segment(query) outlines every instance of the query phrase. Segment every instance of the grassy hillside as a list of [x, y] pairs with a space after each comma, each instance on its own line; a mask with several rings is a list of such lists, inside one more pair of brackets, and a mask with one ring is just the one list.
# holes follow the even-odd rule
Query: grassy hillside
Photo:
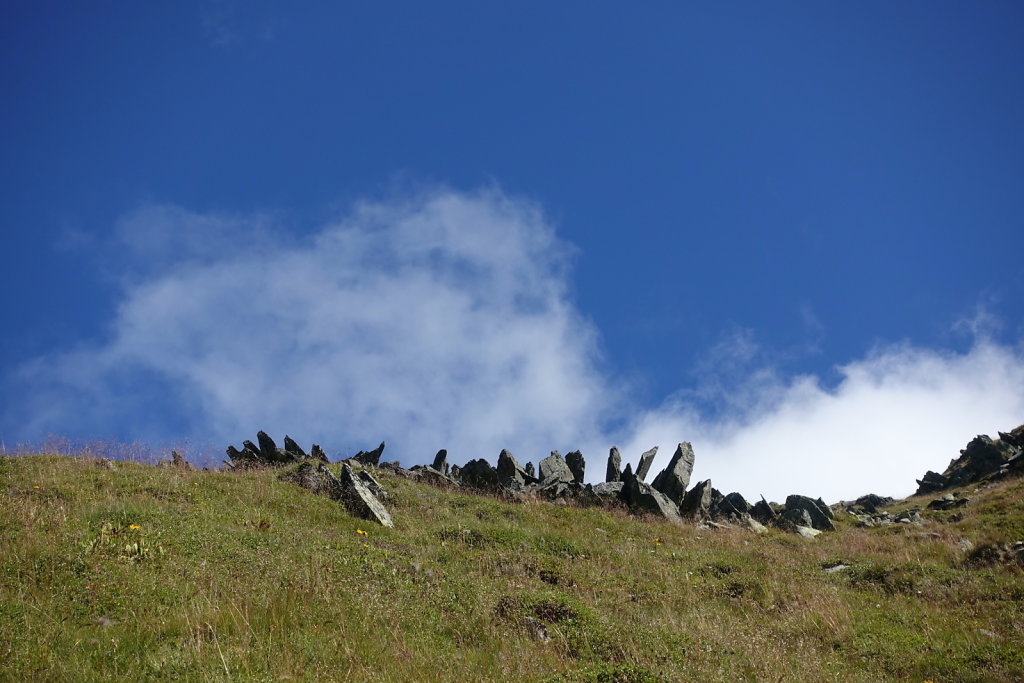
[[[278, 471], [194, 472], [119, 462], [112, 470], [92, 458], [34, 456], [0, 459], [0, 678], [7, 680], [295, 680], [412, 681], [521, 680], [566, 681], [748, 680], [765, 681], [975, 681], [1024, 680], [1024, 572], [999, 562], [985, 549], [1024, 539], [1024, 480], [1000, 483], [976, 494], [962, 511], [925, 513], [924, 527], [855, 528], [839, 514], [839, 530], [812, 541], [775, 531], [762, 536], [741, 529], [703, 530], [635, 519], [621, 510], [578, 509], [443, 491], [380, 472], [378, 478], [391, 493], [396, 529], [385, 529], [348, 516], [340, 505], [277, 479]], [[927, 500], [896, 504], [895, 511]]]

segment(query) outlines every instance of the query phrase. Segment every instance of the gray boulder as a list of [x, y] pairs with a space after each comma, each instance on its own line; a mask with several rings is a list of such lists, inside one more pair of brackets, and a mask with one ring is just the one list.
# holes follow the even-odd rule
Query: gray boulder
[[567, 483], [574, 482], [575, 478], [572, 472], [558, 451], [552, 451], [550, 455], [539, 463], [540, 480], [542, 484], [547, 484], [555, 482], [563, 482]]
[[508, 487], [515, 485], [522, 487], [528, 484], [536, 482], [536, 479], [528, 474], [518, 463], [512, 454], [508, 450], [504, 449], [499, 454], [496, 471], [497, 472], [498, 482], [501, 486]]
[[604, 502], [610, 502], [620, 500], [622, 492], [624, 487], [624, 483], [620, 481], [606, 482], [597, 484], [593, 486], [593, 491], [596, 496]]
[[284, 438], [284, 451], [294, 456], [298, 456], [303, 459], [304, 459], [308, 456], [304, 451], [290, 436], [286, 435]]
[[261, 430], [257, 435], [259, 446], [259, 452], [263, 459], [269, 462], [274, 462], [279, 460], [277, 452], [278, 451], [275, 441], [267, 434]]
[[652, 487], [659, 491], [678, 504], [682, 502], [684, 495], [689, 484], [694, 463], [695, 457], [691, 444], [687, 442], [680, 442], [666, 469], [659, 473], [652, 483]]
[[436, 454], [431, 466], [434, 470], [442, 473], [443, 474], [447, 474], [449, 470], [449, 465], [447, 461], [447, 449], [440, 449]]
[[462, 485], [487, 490], [497, 490], [499, 487], [499, 480], [497, 470], [484, 459], [469, 460], [459, 471], [459, 480]]
[[679, 514], [678, 506], [666, 496], [649, 485], [640, 481], [638, 477], [631, 477], [627, 480], [623, 481], [622, 498], [631, 509], [655, 515], [675, 524], [681, 524], [682, 520]]
[[644, 481], [656, 456], [658, 450], [658, 446], [654, 446], [653, 448], [647, 451], [642, 454], [636, 471], [636, 476], [640, 483]]
[[830, 508], [820, 499], [813, 499], [807, 496], [795, 495], [789, 495], [786, 500], [786, 509], [787, 513], [792, 510], [803, 510], [807, 512], [813, 528], [824, 531], [835, 531], [835, 526], [832, 521], [834, 516]]
[[358, 475], [359, 479], [370, 491], [374, 495], [381, 501], [386, 501], [389, 499], [389, 495], [374, 477], [367, 470], [359, 470]]
[[751, 509], [750, 512], [751, 517], [763, 524], [771, 524], [776, 520], [777, 514], [763, 496]]
[[310, 459], [317, 460], [325, 463], [328, 462], [328, 459], [325, 452], [323, 450], [318, 444], [312, 444], [310, 454]]
[[622, 480], [621, 465], [621, 457], [617, 447], [611, 447], [607, 463], [606, 477], [605, 482], [618, 482]]
[[575, 483], [584, 484], [585, 466], [585, 460], [580, 450], [570, 452], [566, 455], [565, 460], [568, 467], [572, 473]]

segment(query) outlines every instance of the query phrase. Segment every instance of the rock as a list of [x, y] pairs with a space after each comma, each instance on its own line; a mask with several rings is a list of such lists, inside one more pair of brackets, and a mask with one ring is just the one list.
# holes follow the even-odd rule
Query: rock
[[795, 510], [805, 510], [809, 515], [811, 522], [810, 526], [816, 529], [824, 531], [835, 531], [835, 526], [832, 521], [834, 516], [831, 510], [820, 498], [816, 500], [806, 496], [794, 495], [789, 495], [786, 501], [786, 511]]
[[923, 520], [921, 519], [919, 511], [915, 509], [909, 509], [898, 513], [894, 519], [896, 523], [919, 526], [923, 525]]
[[895, 500], [890, 497], [884, 497], [873, 494], [868, 494], [858, 498], [854, 501], [854, 505], [871, 514], [878, 512], [878, 508], [892, 504]]
[[524, 470], [529, 477], [536, 479], [536, 473], [534, 465], [532, 462], [527, 462], [524, 468]]
[[842, 563], [838, 563], [827, 567], [823, 567], [822, 571], [829, 574], [832, 574], [840, 572], [850, 568], [851, 565], [846, 564]]
[[312, 444], [310, 455], [310, 459], [321, 461], [327, 464], [328, 459], [325, 453], [321, 447], [317, 444]]
[[684, 495], [689, 484], [694, 463], [695, 457], [691, 444], [687, 442], [680, 442], [667, 467], [655, 477], [652, 486], [678, 504], [682, 502]]
[[294, 456], [298, 456], [302, 459], [306, 459], [307, 455], [305, 452], [290, 436], [286, 435], [284, 438], [284, 451]]
[[558, 451], [552, 451], [549, 456], [541, 461], [539, 465], [540, 479], [542, 484], [552, 483], [558, 481], [567, 483], [576, 481], [574, 475]]
[[813, 522], [810, 513], [805, 509], [793, 508], [795, 509], [788, 509], [780, 515], [776, 525], [785, 530], [795, 532], [797, 527], [813, 527]]
[[686, 493], [680, 505], [680, 513], [682, 517], [697, 520], [701, 520], [707, 518], [710, 514], [712, 491], [712, 487], [710, 479], [699, 483]]
[[[459, 483], [450, 477], [432, 467], [425, 467], [417, 471], [418, 477], [420, 481], [444, 488], [455, 488], [459, 487]], [[405, 469], [401, 471], [407, 472]]]
[[821, 531], [811, 527], [803, 526], [796, 526], [795, 533], [801, 536], [810, 540], [814, 540], [821, 533]]
[[526, 485], [536, 482], [535, 478], [531, 477], [524, 469], [520, 467], [513, 455], [508, 450], [504, 449], [499, 454], [496, 472], [499, 484], [505, 487], [509, 487], [514, 484], [521, 488]]
[[749, 515], [746, 515], [743, 519], [743, 521], [751, 531], [753, 531], [760, 535], [770, 532], [768, 528]]
[[756, 503], [750, 510], [750, 516], [763, 524], [771, 524], [776, 520], [777, 514], [766, 500], [762, 496], [761, 500]]
[[601, 483], [593, 486], [593, 491], [596, 496], [604, 502], [610, 502], [614, 500], [620, 500], [624, 483], [619, 481]]
[[325, 495], [337, 500], [340, 496], [340, 485], [338, 479], [321, 463], [314, 465], [309, 462], [303, 462], [296, 468], [281, 475], [281, 479], [298, 485], [318, 495]]
[[728, 516], [741, 517], [749, 514], [751, 507], [742, 495], [737, 492], [733, 492], [725, 496], [718, 506], [720, 512]]
[[372, 475], [367, 470], [359, 470], [358, 475], [360, 480], [370, 491], [373, 495], [377, 497], [380, 501], [384, 502], [389, 499], [389, 495]]
[[393, 527], [394, 523], [389, 513], [383, 505], [353, 471], [347, 463], [342, 466], [340, 481], [340, 499], [351, 514], [368, 520], [375, 521], [386, 527]]
[[950, 482], [945, 476], [929, 470], [921, 479], [917, 480], [918, 488], [915, 495], [923, 495], [940, 491], [950, 486]]
[[675, 524], [681, 524], [682, 520], [679, 514], [677, 505], [666, 496], [649, 485], [640, 481], [638, 477], [630, 477], [630, 479], [623, 482], [623, 488], [621, 494], [622, 498], [631, 509], [645, 512], [659, 516]]
[[447, 474], [449, 469], [449, 465], [447, 461], [447, 449], [440, 449], [435, 456], [431, 466], [434, 470], [443, 474]]
[[609, 454], [606, 472], [606, 482], [618, 482], [622, 480], [621, 465], [621, 457], [617, 447], [611, 447]]
[[572, 473], [574, 481], [580, 484], [584, 484], [585, 464], [585, 460], [581, 452], [578, 450], [570, 452], [566, 455], [565, 460], [568, 467]]
[[277, 447], [273, 439], [261, 429], [257, 435], [259, 446], [259, 452], [263, 459], [269, 462], [273, 462], [278, 460]]
[[382, 441], [377, 448], [369, 452], [363, 451], [358, 452], [353, 458], [360, 463], [367, 466], [378, 466], [380, 459], [385, 447], [385, 442]]
[[176, 451], [172, 450], [171, 455], [171, 459], [167, 460], [160, 460], [157, 465], [158, 467], [179, 469], [186, 471], [193, 471], [196, 469], [179, 454]]
[[497, 470], [484, 459], [469, 460], [459, 471], [459, 479], [460, 483], [466, 486], [487, 490], [497, 490], [499, 487], [499, 480]]
[[944, 511], [966, 506], [970, 499], [966, 497], [959, 497], [950, 492], [949, 494], [933, 500], [927, 505], [927, 509]]
[[1008, 462], [1016, 458], [1021, 450], [1017, 443], [1019, 426], [1008, 434], [1000, 433], [1000, 439], [995, 441], [986, 435], [978, 435], [967, 444], [958, 458], [951, 460], [946, 470], [941, 474], [929, 471], [918, 481], [919, 487], [915, 495], [923, 495], [937, 492], [949, 488], [978, 482], [987, 477], [1000, 474]]
[[658, 446], [654, 446], [653, 448], [647, 451], [642, 454], [636, 471], [636, 476], [639, 481], [643, 482], [650, 469], [658, 450]]

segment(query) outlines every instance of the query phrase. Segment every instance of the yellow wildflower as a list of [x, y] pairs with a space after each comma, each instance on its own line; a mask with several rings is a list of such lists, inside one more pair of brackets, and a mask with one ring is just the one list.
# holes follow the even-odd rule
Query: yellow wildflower
[[141, 526], [137, 524], [132, 524], [127, 527], [131, 530], [137, 530], [141, 529]]
[[369, 549], [370, 547], [369, 545], [364, 543], [363, 546], [365, 548]]
[[356, 532], [358, 535], [367, 536], [368, 534], [367, 532], [361, 529], [357, 529]]

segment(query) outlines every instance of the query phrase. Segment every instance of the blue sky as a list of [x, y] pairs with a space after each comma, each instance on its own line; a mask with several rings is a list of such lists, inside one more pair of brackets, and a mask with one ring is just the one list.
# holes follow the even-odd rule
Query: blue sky
[[[25, 3], [7, 3], [0, 29], [2, 247], [5, 279], [0, 306], [9, 331], [0, 338], [0, 433], [6, 445], [58, 433], [74, 437], [236, 443], [262, 428], [344, 454], [386, 439], [405, 464], [426, 461], [442, 446], [458, 460], [510, 449], [525, 461], [582, 446], [596, 472], [613, 442], [631, 459], [655, 443], [668, 455], [680, 439], [695, 442], [698, 471], [724, 489], [783, 497], [793, 486], [837, 497], [873, 490], [905, 495], [925, 468], [940, 469], [972, 435], [1024, 423], [1024, 220], [1024, 10], [1019, 3], [330, 3]], [[849, 470], [861, 458], [877, 466], [871, 480]]]

